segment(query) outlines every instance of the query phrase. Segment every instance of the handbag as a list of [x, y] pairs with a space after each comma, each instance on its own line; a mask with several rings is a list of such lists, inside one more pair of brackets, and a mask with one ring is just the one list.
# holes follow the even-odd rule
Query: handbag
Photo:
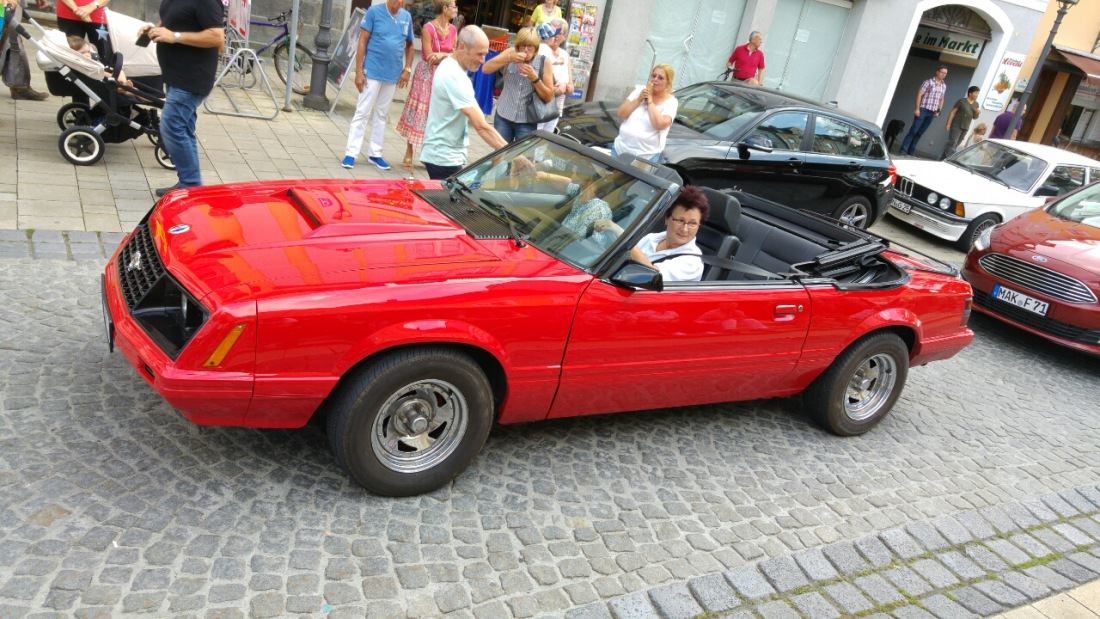
[[[559, 112], [556, 101], [554, 97], [548, 102], [542, 100], [534, 89], [526, 109], [527, 115], [527, 122], [532, 123], [542, 123], [551, 121], [559, 117]], [[545, 56], [542, 56], [543, 60], [540, 75], [541, 80], [541, 72], [546, 70]]]

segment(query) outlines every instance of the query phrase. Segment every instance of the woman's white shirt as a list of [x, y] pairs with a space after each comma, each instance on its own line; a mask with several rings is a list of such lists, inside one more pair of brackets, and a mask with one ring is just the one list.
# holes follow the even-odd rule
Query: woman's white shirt
[[704, 266], [700, 256], [702, 252], [696, 244], [695, 239], [678, 247], [659, 251], [656, 247], [667, 237], [667, 231], [648, 234], [639, 241], [637, 246], [651, 262], [671, 256], [683, 256], [662, 260], [653, 265], [661, 272], [664, 281], [700, 281], [703, 273]]
[[[671, 127], [658, 131], [650, 121], [648, 107], [651, 103], [641, 102], [638, 106], [622, 124], [620, 128], [620, 132], [614, 143], [615, 150], [619, 153], [629, 153], [641, 159], [648, 159], [664, 150], [666, 137]], [[678, 102], [676, 98], [670, 95], [664, 102], [658, 105], [659, 115], [675, 118], [678, 107]], [[637, 100], [643, 87], [636, 87], [627, 100]]]

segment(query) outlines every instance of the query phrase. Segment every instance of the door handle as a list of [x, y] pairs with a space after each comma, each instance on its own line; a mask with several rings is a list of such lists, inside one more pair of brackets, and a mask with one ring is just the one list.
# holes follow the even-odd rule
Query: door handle
[[855, 170], [862, 169], [863, 166], [861, 162], [853, 160], [848, 162], [848, 168], [851, 170]]
[[792, 157], [787, 160], [788, 165], [793, 167], [797, 167], [803, 164], [801, 159], [797, 157]]
[[774, 309], [774, 316], [776, 321], [793, 321], [797, 315], [803, 311], [803, 305], [777, 305]]

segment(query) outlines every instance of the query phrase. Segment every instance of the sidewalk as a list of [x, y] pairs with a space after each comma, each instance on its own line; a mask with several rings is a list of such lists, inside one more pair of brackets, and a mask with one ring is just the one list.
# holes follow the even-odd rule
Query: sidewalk
[[[43, 102], [12, 101], [6, 93], [0, 93], [0, 198], [0, 251], [0, 258], [11, 257], [100, 260], [109, 255], [123, 234], [133, 228], [155, 202], [152, 189], [175, 183], [175, 173], [160, 167], [153, 158], [153, 145], [144, 138], [109, 146], [103, 160], [93, 166], [77, 167], [65, 161], [56, 147], [60, 132], [54, 116], [65, 100], [54, 96]], [[400, 166], [406, 145], [395, 131], [407, 91], [400, 91], [391, 109], [383, 156], [395, 167], [387, 172], [378, 171], [361, 155], [352, 171], [340, 166], [356, 93], [351, 86], [345, 90], [333, 118], [316, 111], [300, 109], [301, 96], [294, 96], [296, 109], [268, 121], [199, 112], [198, 129], [203, 177], [207, 184], [289, 178], [396, 179], [409, 176]], [[678, 600], [681, 591], [699, 598], [701, 587], [708, 583], [728, 589], [736, 584], [712, 574], [681, 584], [570, 611], [568, 616], [671, 617], [675, 603], [662, 607], [658, 600]], [[1094, 581], [996, 616], [1014, 619], [1068, 619], [1100, 617], [1100, 581]], [[1063, 561], [1076, 550], [1079, 561], [1096, 561], [1095, 567], [1100, 570], [1099, 552], [1085, 553], [1083, 540], [1050, 562]], [[1046, 569], [1046, 555], [1019, 564], [1044, 575], [1057, 569]], [[470, 161], [476, 160], [490, 151], [476, 136], [471, 138]], [[846, 578], [829, 576], [814, 584], [821, 590], [846, 585]], [[920, 553], [892, 566], [900, 571], [928, 559]], [[933, 616], [915, 606], [909, 615], [898, 605], [895, 617]], [[768, 613], [778, 598], [754, 608], [763, 616], [794, 616]], [[44, 89], [44, 78], [34, 67], [33, 87]], [[811, 596], [801, 585], [789, 590], [793, 597]], [[738, 616], [706, 607], [707, 617]], [[411, 176], [427, 179], [425, 169], [417, 163]], [[269, 70], [272, 87], [280, 94], [281, 81]], [[226, 104], [217, 93], [213, 100], [222, 108]], [[861, 611], [843, 616], [870, 616]], [[1090, 519], [1100, 532], [1100, 520]], [[1033, 530], [1053, 530], [1046, 524]], [[803, 616], [818, 616], [804, 609]], [[1013, 606], [1006, 602], [996, 608]], [[745, 590], [736, 590], [745, 599]]]

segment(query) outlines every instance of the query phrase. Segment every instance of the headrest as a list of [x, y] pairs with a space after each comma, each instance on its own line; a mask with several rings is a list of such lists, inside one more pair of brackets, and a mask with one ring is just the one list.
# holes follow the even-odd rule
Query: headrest
[[727, 229], [731, 235], [737, 236], [741, 215], [741, 209], [740, 202], [733, 196], [708, 187], [701, 187], [709, 205], [708, 223], [714, 226]]

